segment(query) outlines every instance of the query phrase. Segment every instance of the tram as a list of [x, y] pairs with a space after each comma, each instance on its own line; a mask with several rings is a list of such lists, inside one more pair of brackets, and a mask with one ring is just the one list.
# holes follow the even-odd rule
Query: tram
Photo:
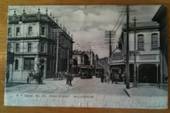
[[90, 66], [81, 66], [79, 72], [80, 78], [83, 79], [92, 78], [94, 74], [94, 69]]

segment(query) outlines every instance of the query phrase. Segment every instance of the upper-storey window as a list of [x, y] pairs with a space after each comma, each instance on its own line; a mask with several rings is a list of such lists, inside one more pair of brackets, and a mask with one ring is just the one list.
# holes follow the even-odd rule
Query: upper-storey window
[[143, 34], [139, 34], [138, 37], [138, 46], [137, 46], [139, 51], [143, 51], [144, 49], [144, 35]]
[[159, 41], [158, 34], [159, 33], [154, 33], [152, 34], [151, 35], [151, 49], [154, 50], [158, 49], [159, 48], [159, 44], [157, 43], [159, 42], [158, 39]]
[[20, 47], [19, 43], [16, 43], [16, 49], [15, 47], [17, 53], [18, 51], [19, 53]]
[[12, 36], [12, 31], [10, 26], [8, 29], [8, 36]]
[[20, 34], [20, 27], [17, 27], [16, 30], [16, 36], [19, 36]]
[[30, 25], [28, 28], [28, 35], [32, 35], [32, 27]]
[[41, 28], [41, 35], [45, 35], [45, 27], [43, 25]]
[[40, 45], [40, 52], [44, 52], [45, 50], [45, 44], [42, 42]]
[[8, 51], [11, 51], [12, 46], [11, 48], [11, 42], [8, 42]]
[[29, 52], [33, 51], [32, 50], [32, 43], [28, 43], [27, 50]]

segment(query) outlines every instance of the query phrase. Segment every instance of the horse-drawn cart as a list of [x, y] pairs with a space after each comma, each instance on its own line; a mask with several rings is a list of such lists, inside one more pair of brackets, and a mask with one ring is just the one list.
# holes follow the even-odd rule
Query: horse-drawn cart
[[37, 80], [35, 81], [39, 84], [42, 84], [43, 83], [42, 78], [42, 77], [41, 73], [36, 73], [30, 72], [27, 78], [27, 82], [28, 84], [32, 82], [30, 81]]

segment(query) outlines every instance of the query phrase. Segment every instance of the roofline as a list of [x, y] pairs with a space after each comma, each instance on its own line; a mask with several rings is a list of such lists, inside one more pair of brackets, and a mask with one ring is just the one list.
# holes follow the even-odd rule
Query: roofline
[[[159, 29], [159, 24], [155, 22], [150, 21], [153, 23], [155, 23], [155, 25], [151, 25], [145, 26], [147, 25], [140, 26], [136, 26], [136, 30], [140, 30], [153, 29]], [[134, 26], [129, 26], [129, 31], [134, 31]], [[137, 23], [136, 24], [142, 23], [140, 24], [145, 23], [151, 23], [149, 22], [139, 22]], [[126, 31], [126, 27], [123, 27], [122, 30], [125, 31]], [[133, 25], [133, 23], [130, 23], [130, 25]], [[124, 26], [126, 25], [125, 23]]]
[[154, 21], [159, 21], [159, 19], [165, 16], [166, 16], [166, 12], [167, 10], [165, 9], [168, 9], [164, 6], [162, 4], [152, 19]]

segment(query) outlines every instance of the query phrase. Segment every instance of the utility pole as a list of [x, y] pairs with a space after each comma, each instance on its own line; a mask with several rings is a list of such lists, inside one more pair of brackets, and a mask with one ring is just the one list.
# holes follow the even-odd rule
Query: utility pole
[[111, 32], [112, 34], [112, 31], [109, 31], [109, 57], [111, 57], [112, 51], [112, 41], [111, 40], [112, 36]]
[[67, 72], [70, 72], [70, 53], [69, 48], [66, 48], [67, 52]]
[[57, 45], [57, 46], [56, 50], [57, 48], [56, 53], [56, 76], [54, 77], [58, 77], [58, 72], [59, 58], [59, 43], [60, 39], [59, 41], [60, 36], [60, 32], [61, 32], [63, 31], [59, 28], [57, 28], [56, 31]]
[[110, 74], [111, 74], [111, 68], [109, 64], [112, 53], [112, 35], [116, 35], [114, 34], [116, 33], [111, 30], [107, 31], [105, 31], [105, 38], [109, 38], [109, 57], [107, 61], [107, 65], [108, 63], [107, 67], [108, 65], [107, 69]]
[[115, 32], [110, 30], [109, 31], [105, 31], [105, 38], [108, 38], [108, 42], [106, 43], [109, 43], [109, 57], [111, 57], [112, 53], [112, 39], [114, 34], [115, 36]]
[[126, 33], [127, 37], [126, 44], [127, 48], [126, 46], [126, 88], [129, 89], [130, 88], [130, 84], [129, 81], [130, 83], [129, 78], [130, 80], [129, 75], [129, 7], [127, 4], [126, 9], [126, 15], [127, 13], [126, 17], [127, 15], [126, 22]]
[[137, 80], [136, 67], [137, 63], [136, 65], [136, 18], [135, 16], [133, 20], [134, 22], [134, 78], [133, 82], [134, 82], [133, 86], [136, 87], [137, 87]]

